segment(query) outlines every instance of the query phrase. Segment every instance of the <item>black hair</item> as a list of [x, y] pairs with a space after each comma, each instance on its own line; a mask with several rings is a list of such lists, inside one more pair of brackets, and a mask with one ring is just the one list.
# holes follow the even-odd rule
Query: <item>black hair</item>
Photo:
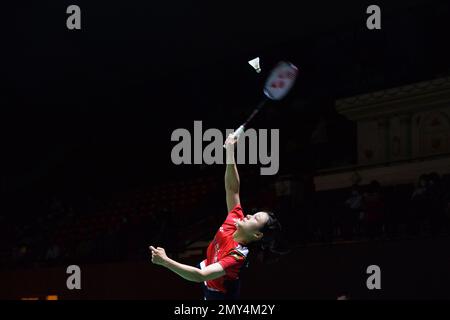
[[376, 180], [372, 180], [368, 187], [368, 192], [371, 193], [379, 192], [381, 188], [381, 187], [380, 183]]
[[263, 236], [261, 240], [261, 247], [265, 247], [270, 248], [276, 243], [277, 237], [280, 234], [281, 230], [281, 225], [274, 213], [269, 211], [264, 211], [268, 214], [269, 218], [267, 222], [265, 224], [260, 230], [263, 234]]
[[263, 233], [263, 237], [258, 241], [253, 242], [249, 244], [249, 248], [252, 253], [252, 256], [257, 258], [261, 262], [265, 263], [269, 263], [273, 262], [277, 259], [279, 254], [276, 251], [281, 237], [281, 233], [282, 229], [281, 224], [273, 212], [269, 211], [262, 211], [267, 213], [269, 218], [265, 224], [259, 231]]

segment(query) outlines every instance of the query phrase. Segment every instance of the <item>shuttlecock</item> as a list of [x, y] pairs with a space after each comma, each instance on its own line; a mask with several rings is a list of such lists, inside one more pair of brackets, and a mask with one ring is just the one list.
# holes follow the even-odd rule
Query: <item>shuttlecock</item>
[[258, 74], [259, 73], [261, 72], [260, 63], [260, 58], [258, 57], [256, 58], [255, 58], [247, 62], [255, 69], [255, 70]]

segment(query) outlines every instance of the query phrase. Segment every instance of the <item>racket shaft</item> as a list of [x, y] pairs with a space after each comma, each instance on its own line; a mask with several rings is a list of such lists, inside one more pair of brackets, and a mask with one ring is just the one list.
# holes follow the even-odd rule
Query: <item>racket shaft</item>
[[[260, 102], [258, 106], [254, 109], [252, 113], [247, 119], [244, 124], [239, 127], [233, 134], [238, 140], [239, 138], [239, 137], [243, 132], [245, 128], [252, 119], [256, 116], [266, 103], [268, 100], [268, 98], [266, 97]], [[224, 146], [225, 148], [225, 143]]]
[[269, 100], [266, 98], [262, 100], [245, 122], [244, 125], [245, 126], [256, 116], [266, 103]]

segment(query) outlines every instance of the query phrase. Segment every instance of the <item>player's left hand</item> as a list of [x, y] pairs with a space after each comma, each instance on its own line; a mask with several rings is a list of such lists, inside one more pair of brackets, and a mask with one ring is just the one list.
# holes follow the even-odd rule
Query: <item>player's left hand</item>
[[154, 248], [156, 247], [151, 246], [148, 248], [150, 248], [152, 256], [152, 260], [151, 258], [152, 263], [160, 265], [164, 265], [166, 262], [168, 258], [164, 249], [160, 247]]

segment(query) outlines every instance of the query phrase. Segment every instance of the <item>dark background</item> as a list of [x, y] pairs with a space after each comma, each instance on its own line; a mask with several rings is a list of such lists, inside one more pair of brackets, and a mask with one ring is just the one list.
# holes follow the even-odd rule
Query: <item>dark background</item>
[[[195, 170], [187, 166], [177, 167], [171, 164], [170, 151], [173, 145], [169, 136], [175, 128], [193, 128], [193, 120], [203, 120], [204, 128], [215, 127], [223, 129], [237, 127], [262, 96], [261, 90], [265, 75], [280, 60], [290, 60], [300, 68], [300, 77], [292, 93], [288, 98], [259, 117], [253, 125], [264, 128], [281, 128], [285, 138], [292, 130], [298, 143], [304, 143], [319, 117], [325, 115], [339, 119], [331, 109], [336, 98], [433, 78], [449, 73], [449, 50], [447, 44], [449, 8], [444, 1], [414, 1], [378, 2], [382, 9], [382, 30], [369, 31], [365, 26], [369, 1], [352, 1], [344, 3], [317, 1], [294, 5], [283, 1], [270, 4], [232, 2], [222, 3], [198, 2], [191, 4], [180, 2], [77, 2], [82, 11], [82, 31], [69, 31], [65, 26], [67, 2], [57, 3], [46, 1], [17, 8], [11, 12], [15, 19], [8, 36], [11, 56], [5, 67], [7, 93], [4, 99], [4, 171], [2, 190], [7, 192], [40, 184], [58, 189], [80, 186], [121, 188], [130, 183], [146, 183]], [[258, 75], [248, 66], [247, 61], [260, 55], [263, 73]], [[299, 116], [292, 120], [293, 103]]]
[[[223, 166], [173, 165], [169, 156], [174, 143], [169, 140], [175, 128], [193, 129], [193, 120], [203, 120], [203, 128], [237, 128], [261, 98], [264, 80], [271, 68], [280, 60], [289, 60], [299, 67], [300, 75], [290, 95], [282, 102], [270, 104], [253, 123], [255, 128], [280, 128], [280, 174], [289, 173], [312, 176], [317, 170], [335, 165], [355, 164], [356, 158], [356, 133], [354, 124], [335, 112], [334, 103], [336, 99], [450, 75], [450, 50], [448, 44], [450, 9], [447, 1], [411, 1], [378, 1], [382, 14], [382, 30], [367, 30], [366, 25], [368, 1], [324, 1], [296, 2], [279, 1], [271, 3], [250, 2], [172, 1], [167, 2], [93, 1], [44, 1], [15, 7], [7, 12], [13, 21], [6, 32], [4, 45], [6, 57], [2, 73], [4, 94], [2, 98], [2, 215], [17, 226], [46, 214], [49, 199], [56, 197], [79, 211], [95, 211], [94, 203], [134, 189], [156, 187], [168, 181], [178, 182], [205, 175], [215, 175], [222, 180]], [[327, 122], [329, 133], [328, 147], [313, 154], [311, 134], [323, 118]], [[71, 31], [66, 28], [66, 7], [71, 4], [80, 5], [82, 13], [82, 29]], [[263, 72], [257, 75], [246, 61], [260, 56]], [[289, 150], [289, 142], [296, 145], [295, 153]], [[222, 191], [218, 188], [217, 197], [222, 199]], [[261, 178], [262, 185], [272, 178]]]

